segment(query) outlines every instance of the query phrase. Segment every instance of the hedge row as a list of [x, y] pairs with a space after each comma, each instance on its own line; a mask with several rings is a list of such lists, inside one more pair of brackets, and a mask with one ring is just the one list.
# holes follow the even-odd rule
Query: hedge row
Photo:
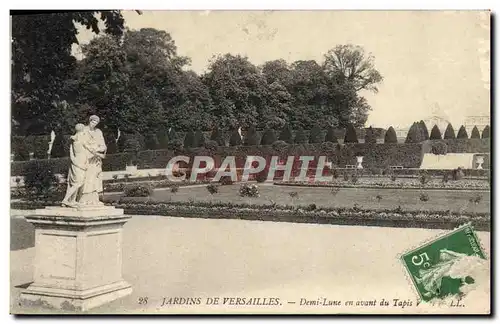
[[[109, 154], [103, 162], [103, 171], [116, 171], [125, 170], [126, 166], [132, 164], [137, 165], [139, 169], [158, 168], [164, 168], [173, 156], [184, 155], [189, 156], [192, 162], [194, 156], [200, 155], [213, 156], [217, 167], [228, 156], [235, 156], [237, 168], [243, 168], [247, 157], [251, 155], [264, 157], [269, 161], [272, 156], [279, 156], [283, 158], [290, 156], [296, 156], [295, 167], [300, 167], [299, 156], [314, 156], [316, 161], [311, 162], [310, 166], [314, 167], [319, 156], [326, 156], [337, 168], [344, 168], [348, 165], [357, 165], [357, 156], [363, 156], [363, 167], [368, 170], [375, 168], [383, 169], [392, 166], [400, 166], [404, 168], [418, 168], [422, 160], [422, 153], [426, 150], [421, 147], [428, 144], [413, 143], [403, 144], [366, 144], [362, 143], [341, 145], [342, 144], [326, 143], [317, 144], [273, 145], [267, 146], [249, 146], [219, 147], [212, 149], [203, 148], [182, 150], [161, 150], [141, 151], [136, 154], [132, 153]], [[55, 173], [65, 174], [69, 167], [69, 158], [59, 158], [42, 161], [52, 167]], [[25, 162], [11, 162], [11, 175], [23, 175], [29, 161]], [[489, 168], [489, 162], [485, 160], [484, 168]], [[479, 175], [487, 171], [469, 171], [475, 172]], [[398, 170], [397, 172], [411, 172]]]
[[[300, 208], [289, 206], [261, 205], [218, 203], [185, 203], [173, 202], [169, 203], [147, 202], [140, 202], [144, 199], [137, 199], [131, 198], [129, 202], [124, 201], [111, 203], [115, 207], [124, 209], [126, 214], [139, 215], [163, 215], [177, 217], [209, 218], [220, 219], [237, 219], [273, 221], [330, 224], [376, 226], [453, 229], [467, 222], [471, 222], [476, 230], [490, 231], [491, 218], [489, 213], [475, 213], [471, 214], [444, 212], [404, 211], [400, 209], [388, 210], [372, 210], [356, 208], [318, 208], [313, 204]], [[58, 203], [45, 201], [22, 201], [20, 202], [11, 202], [11, 208], [24, 209], [34, 209]]]
[[482, 139], [478, 139], [474, 138], [472, 139], [457, 139], [435, 140], [430, 140], [422, 142], [423, 150], [424, 153], [432, 153], [432, 145], [439, 143], [443, 143], [447, 145], [447, 153], [487, 153], [491, 152], [490, 143], [490, 138]]

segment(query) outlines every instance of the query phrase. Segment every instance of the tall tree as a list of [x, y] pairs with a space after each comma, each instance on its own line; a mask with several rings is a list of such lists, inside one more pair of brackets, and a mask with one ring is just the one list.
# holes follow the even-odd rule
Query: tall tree
[[378, 92], [378, 84], [383, 81], [383, 77], [375, 67], [374, 58], [371, 54], [367, 55], [362, 47], [349, 44], [345, 45], [339, 45], [328, 51], [324, 58], [325, 58], [324, 65], [325, 70], [328, 74], [339, 75], [346, 79], [350, 83], [354, 85], [356, 91], [365, 90], [376, 92]]
[[228, 129], [239, 126], [247, 127], [251, 125], [265, 126], [267, 121], [268, 111], [269, 111], [266, 100], [268, 95], [268, 88], [266, 80], [257, 67], [250, 63], [247, 57], [243, 57], [238, 55], [225, 54], [227, 55], [217, 57], [211, 61], [207, 73], [202, 76], [202, 80], [209, 90], [213, 103], [214, 107], [210, 114], [218, 121], [218, 125], [223, 129]]
[[96, 33], [100, 34], [99, 21], [105, 21], [105, 32], [112, 35], [121, 35], [123, 31], [124, 20], [119, 10], [111, 11], [94, 11], [20, 15], [12, 15], [12, 57], [11, 61], [12, 73], [12, 83], [11, 94], [13, 119], [18, 122], [20, 131], [32, 134], [47, 133], [56, 126], [52, 123], [61, 123], [59, 116], [54, 116], [53, 104], [63, 100], [71, 94], [74, 85], [69, 81], [76, 67], [76, 61], [71, 52], [73, 44], [78, 44], [77, 36], [78, 32], [74, 22], [79, 23]]

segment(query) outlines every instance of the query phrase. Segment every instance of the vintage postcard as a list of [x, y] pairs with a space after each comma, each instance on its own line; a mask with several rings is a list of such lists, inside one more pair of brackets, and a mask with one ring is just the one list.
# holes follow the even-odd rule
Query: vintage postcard
[[11, 113], [10, 314], [491, 314], [491, 230], [490, 11], [200, 11], [96, 10], [76, 12], [11, 13]]

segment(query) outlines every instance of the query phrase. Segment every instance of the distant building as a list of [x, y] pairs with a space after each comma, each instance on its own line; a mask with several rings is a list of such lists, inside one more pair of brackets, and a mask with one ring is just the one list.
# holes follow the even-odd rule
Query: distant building
[[482, 132], [484, 128], [488, 125], [490, 125], [490, 116], [480, 115], [482, 116], [467, 116], [465, 119], [463, 124], [467, 131], [469, 135], [474, 127], [476, 125], [480, 133]]

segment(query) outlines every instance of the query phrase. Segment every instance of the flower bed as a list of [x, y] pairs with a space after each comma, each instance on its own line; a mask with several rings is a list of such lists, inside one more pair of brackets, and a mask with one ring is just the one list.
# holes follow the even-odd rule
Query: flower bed
[[331, 182], [318, 182], [296, 181], [275, 181], [274, 185], [289, 186], [312, 187], [327, 187], [350, 188], [371, 188], [394, 189], [430, 189], [453, 190], [490, 190], [490, 184], [487, 180], [481, 179], [465, 179], [454, 181], [443, 182], [441, 178], [430, 178], [427, 183], [422, 184], [418, 178], [396, 178], [395, 182], [388, 178], [371, 178], [357, 177], [355, 184], [349, 177], [349, 180], [340, 179], [335, 179]]
[[[310, 223], [351, 225], [430, 228], [451, 229], [470, 221], [477, 230], [490, 231], [490, 213], [477, 213], [463, 214], [448, 212], [404, 211], [400, 208], [389, 210], [382, 210], [354, 208], [318, 208], [314, 205], [306, 207], [298, 207], [283, 205], [270, 205], [238, 204], [211, 202], [196, 203], [190, 202], [127, 202], [125, 198], [118, 202], [113, 202], [112, 205], [118, 208], [123, 208], [127, 214], [138, 215], [161, 215], [177, 217], [213, 218], [222, 219], [237, 219]], [[26, 209], [34, 209], [49, 205], [57, 205], [57, 202], [37, 201], [24, 201], [22, 202], [11, 202], [11, 208]]]

